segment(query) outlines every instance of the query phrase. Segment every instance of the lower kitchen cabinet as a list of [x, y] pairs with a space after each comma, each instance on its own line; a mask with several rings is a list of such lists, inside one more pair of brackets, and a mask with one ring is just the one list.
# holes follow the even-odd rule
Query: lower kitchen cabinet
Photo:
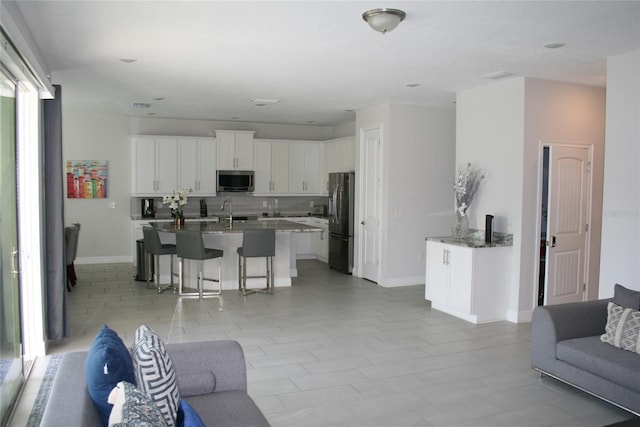
[[426, 241], [426, 268], [425, 299], [429, 300], [433, 308], [474, 323], [497, 321], [506, 319], [508, 296], [508, 271], [510, 247], [469, 247], [462, 242], [458, 244], [444, 243], [436, 241]]

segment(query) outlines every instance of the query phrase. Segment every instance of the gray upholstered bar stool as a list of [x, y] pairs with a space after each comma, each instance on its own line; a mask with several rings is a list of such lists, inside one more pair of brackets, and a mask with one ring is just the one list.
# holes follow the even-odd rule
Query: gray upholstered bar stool
[[[176, 290], [174, 286], [174, 277], [173, 256], [176, 255], [176, 245], [172, 244], [163, 244], [161, 241], [157, 230], [150, 226], [144, 226], [143, 229], [144, 245], [145, 251], [151, 259], [147, 259], [147, 287], [150, 287], [149, 278], [151, 274], [150, 268], [152, 259], [154, 260], [155, 284], [159, 294], [169, 289]], [[162, 255], [170, 255], [170, 284], [163, 287], [159, 282], [160, 273], [159, 266], [159, 257]]]
[[[243, 231], [243, 246], [237, 249], [238, 259], [239, 288], [243, 295], [258, 292], [263, 292], [272, 294], [274, 285], [273, 258], [275, 255], [275, 229], [248, 229]], [[266, 272], [265, 276], [247, 276], [247, 258], [256, 258], [259, 257], [266, 257]], [[259, 290], [253, 290], [247, 291], [246, 286], [247, 278], [266, 278], [266, 287]]]
[[[203, 241], [202, 235], [199, 231], [178, 230], [176, 234], [177, 255], [179, 258], [179, 295], [182, 297], [204, 298], [202, 297], [219, 297], [221, 294], [221, 268], [223, 251], [218, 249], [206, 248]], [[184, 259], [196, 260], [198, 263], [197, 292], [184, 292], [184, 269], [183, 265]], [[205, 278], [203, 272], [203, 264], [205, 260], [211, 259], [220, 258], [218, 266], [218, 279]], [[218, 282], [218, 290], [205, 292], [203, 288], [203, 281]]]

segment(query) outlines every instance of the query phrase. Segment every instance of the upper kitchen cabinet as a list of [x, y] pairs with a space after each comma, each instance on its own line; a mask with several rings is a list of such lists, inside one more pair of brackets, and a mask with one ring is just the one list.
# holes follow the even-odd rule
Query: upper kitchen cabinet
[[196, 138], [178, 137], [178, 188], [189, 188], [193, 190], [193, 195], [208, 196], [215, 196], [216, 192], [216, 156], [215, 143], [213, 138]]
[[132, 141], [132, 196], [151, 196], [161, 194], [169, 194], [177, 187], [178, 177], [178, 148], [177, 137], [143, 136], [135, 136]]
[[217, 170], [254, 170], [254, 131], [238, 131], [216, 130], [217, 154]]
[[322, 142], [292, 141], [289, 146], [289, 194], [326, 194], [327, 192], [323, 175], [324, 169], [323, 163], [324, 153], [324, 147]]
[[355, 136], [351, 136], [330, 140], [325, 142], [325, 157], [326, 173], [343, 172], [355, 171], [355, 158], [354, 154], [355, 146]]
[[254, 154], [255, 186], [254, 195], [263, 195], [286, 194], [289, 192], [289, 143], [285, 141], [269, 140], [260, 140], [256, 139], [254, 143]]

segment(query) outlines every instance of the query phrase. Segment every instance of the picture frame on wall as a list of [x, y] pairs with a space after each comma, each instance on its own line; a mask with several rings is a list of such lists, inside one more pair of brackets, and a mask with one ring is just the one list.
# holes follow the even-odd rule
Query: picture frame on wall
[[66, 167], [67, 189], [67, 198], [72, 199], [101, 199], [107, 197], [107, 189], [108, 173], [106, 160], [68, 160]]

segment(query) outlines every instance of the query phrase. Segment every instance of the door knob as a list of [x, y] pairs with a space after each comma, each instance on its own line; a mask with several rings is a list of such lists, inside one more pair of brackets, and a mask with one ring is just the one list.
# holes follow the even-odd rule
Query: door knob
[[552, 236], [551, 245], [552, 248], [556, 247], [556, 236]]
[[365, 225], [365, 221], [363, 221], [365, 220], [361, 221], [361, 225]]

